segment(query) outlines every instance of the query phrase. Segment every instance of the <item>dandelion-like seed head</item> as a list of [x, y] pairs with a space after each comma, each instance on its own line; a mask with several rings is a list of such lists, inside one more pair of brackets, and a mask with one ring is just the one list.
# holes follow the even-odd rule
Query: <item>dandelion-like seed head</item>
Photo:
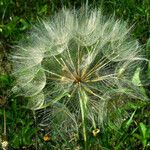
[[[88, 126], [91, 126], [95, 129], [100, 128], [107, 115], [110, 106], [112, 111], [123, 104], [124, 99], [122, 95], [127, 95], [133, 97], [138, 97], [139, 95], [138, 89], [134, 87], [131, 81], [132, 71], [133, 73], [141, 58], [140, 53], [141, 48], [136, 40], [132, 39], [129, 33], [131, 29], [127, 27], [127, 23], [120, 20], [115, 20], [113, 16], [107, 20], [98, 9], [91, 10], [82, 8], [81, 10], [66, 10], [64, 9], [58, 13], [50, 20], [41, 21], [39, 25], [35, 26], [32, 32], [27, 45], [21, 43], [13, 56], [14, 66], [14, 75], [16, 78], [16, 84], [12, 90], [29, 98], [29, 107], [32, 109], [40, 109], [50, 107], [46, 112], [42, 110], [43, 115], [47, 115], [42, 120], [41, 125], [47, 124], [48, 120], [54, 130], [54, 128], [60, 133], [66, 132], [70, 138], [76, 132], [78, 133], [82, 125], [84, 141], [88, 140], [87, 139], [86, 131]], [[118, 106], [111, 98], [114, 97], [114, 93], [118, 96], [114, 98], [119, 100], [120, 102]], [[117, 98], [121, 96], [123, 98]]]

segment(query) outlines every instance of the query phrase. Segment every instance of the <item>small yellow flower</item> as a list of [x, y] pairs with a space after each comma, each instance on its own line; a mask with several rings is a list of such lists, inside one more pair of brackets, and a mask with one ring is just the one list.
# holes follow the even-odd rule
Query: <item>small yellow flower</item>
[[100, 129], [94, 129], [92, 132], [94, 137], [98, 136], [97, 135], [100, 131]]
[[45, 141], [49, 141], [50, 139], [50, 135], [46, 134], [46, 136], [45, 134], [43, 138], [44, 140]]

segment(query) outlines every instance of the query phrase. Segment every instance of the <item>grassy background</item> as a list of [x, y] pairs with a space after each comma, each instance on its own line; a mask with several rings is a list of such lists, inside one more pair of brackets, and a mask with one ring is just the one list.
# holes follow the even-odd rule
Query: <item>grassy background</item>
[[[10, 94], [10, 90], [13, 82], [13, 80], [10, 76], [11, 70], [11, 64], [8, 59], [9, 54], [12, 50], [11, 48], [15, 43], [15, 42], [21, 38], [31, 29], [31, 25], [37, 22], [38, 19], [50, 16], [60, 9], [64, 6], [68, 8], [80, 7], [85, 1], [81, 0], [77, 0], [73, 1], [69, 0], [0, 0], [0, 68], [0, 131], [1, 139], [6, 138], [2, 136], [4, 120], [3, 122], [4, 107], [6, 109], [7, 127], [7, 136], [9, 143], [9, 149], [35, 149], [35, 145], [36, 141], [43, 149], [48, 149], [53, 143], [55, 144], [53, 140], [47, 141], [43, 141], [44, 131], [39, 130], [35, 125], [35, 121], [31, 112], [21, 107], [23, 103], [22, 97], [16, 98]], [[100, 133], [96, 138], [91, 136], [89, 140], [91, 146], [90, 150], [95, 144], [95, 148], [100, 143], [103, 148], [96, 148], [99, 149], [105, 149], [126, 150], [135, 149], [142, 150], [150, 148], [150, 103], [141, 103], [136, 106], [131, 104], [130, 111], [131, 117], [124, 121], [120, 129], [117, 129], [111, 125], [107, 127], [105, 131]], [[145, 49], [145, 53], [147, 58], [149, 59], [150, 55], [150, 0], [97, 0], [91, 1], [89, 0], [89, 4], [93, 7], [97, 7], [103, 9], [104, 14], [108, 15], [115, 14], [117, 18], [122, 18], [128, 21], [129, 25], [135, 25], [132, 33], [134, 37], [138, 39]], [[149, 96], [150, 65], [146, 64], [144, 68], [143, 74], [145, 74], [146, 81], [146, 85], [144, 87], [147, 92], [147, 96]], [[36, 140], [36, 134], [34, 133], [38, 133], [38, 137]], [[83, 142], [80, 140], [79, 144]], [[66, 145], [68, 144], [66, 140]]]

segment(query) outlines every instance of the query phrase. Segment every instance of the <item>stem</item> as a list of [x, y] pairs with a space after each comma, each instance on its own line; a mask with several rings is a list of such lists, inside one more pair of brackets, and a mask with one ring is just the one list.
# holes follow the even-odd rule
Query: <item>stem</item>
[[85, 91], [80, 88], [79, 95], [80, 106], [81, 112], [82, 122], [83, 130], [83, 134], [84, 140], [85, 150], [87, 150], [87, 139], [86, 126], [85, 117], [86, 119], [87, 106], [87, 102], [88, 98], [85, 92]]
[[4, 110], [4, 136], [6, 136], [6, 116], [5, 107]]
[[[35, 149], [38, 150], [38, 139], [37, 141], [38, 137], [37, 132], [36, 130], [35, 137]], [[33, 114], [35, 125], [36, 129], [37, 128], [37, 124], [35, 112], [33, 109]]]

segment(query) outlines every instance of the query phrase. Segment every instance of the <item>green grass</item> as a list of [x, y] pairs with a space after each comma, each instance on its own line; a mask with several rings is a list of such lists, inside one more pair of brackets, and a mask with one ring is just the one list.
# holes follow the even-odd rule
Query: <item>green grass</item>
[[[52, 15], [64, 6], [68, 7], [68, 8], [76, 6], [78, 8], [85, 2], [83, 1], [77, 0], [74, 2], [70, 0], [57, 0], [53, 1], [45, 0], [25, 0], [27, 1], [19, 0], [0, 0], [0, 34], [1, 38], [0, 45], [0, 111], [0, 137], [3, 141], [5, 135], [3, 135], [3, 129], [4, 123], [3, 116], [5, 107], [6, 115], [7, 139], [9, 143], [9, 149], [18, 149], [20, 150], [24, 148], [27, 149], [35, 149], [36, 145], [41, 147], [43, 149], [57, 149], [56, 144], [61, 149], [65, 149], [65, 147], [70, 147], [71, 150], [75, 148], [67, 141], [60, 141], [60, 143], [56, 143], [55, 138], [56, 140], [55, 133], [52, 138], [51, 135], [49, 141], [44, 141], [43, 138], [46, 132], [46, 129], [42, 130], [36, 126], [33, 114], [28, 110], [23, 107], [24, 103], [24, 97], [17, 97], [11, 94], [10, 90], [13, 85], [13, 80], [10, 75], [11, 73], [11, 63], [8, 58], [13, 46], [19, 39], [23, 38], [25, 34], [29, 32], [32, 24], [36, 23], [38, 19], [47, 17]], [[95, 138], [93, 135], [92, 130], [87, 133], [89, 135], [88, 144], [89, 149], [106, 150], [104, 149], [111, 150], [111, 149], [118, 150], [131, 150], [135, 149], [144, 150], [148, 150], [150, 147], [150, 124], [149, 126], [150, 118], [150, 102], [146, 103], [140, 103], [135, 106], [135, 104], [131, 104], [127, 108], [130, 115], [123, 123], [120, 128], [118, 128], [110, 123], [105, 125], [105, 130], [99, 132]], [[133, 31], [132, 33], [134, 37], [138, 39], [145, 49], [144, 53], [145, 53], [147, 58], [150, 59], [150, 42], [148, 42], [149, 37], [150, 33], [150, 0], [100, 0], [89, 2], [90, 5], [103, 9], [104, 14], [108, 16], [115, 13], [116, 18], [122, 18], [128, 21], [129, 25], [134, 25]], [[150, 88], [149, 82], [150, 76], [150, 63], [145, 65], [145, 67], [141, 68], [144, 76], [144, 81], [142, 81], [144, 84], [143, 88], [144, 88], [148, 97], [150, 96], [149, 90]], [[76, 147], [80, 146], [81, 148], [83, 145], [83, 136], [77, 143]]]

